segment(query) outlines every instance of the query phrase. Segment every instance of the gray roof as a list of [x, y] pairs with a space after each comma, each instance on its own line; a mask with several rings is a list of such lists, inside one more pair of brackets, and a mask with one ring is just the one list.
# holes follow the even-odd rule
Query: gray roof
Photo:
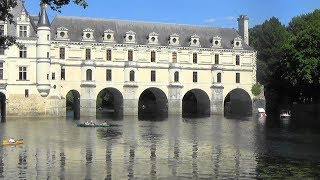
[[37, 26], [39, 27], [41, 26], [50, 27], [50, 24], [48, 16], [46, 10], [46, 6], [45, 4], [41, 4], [41, 12], [39, 18], [39, 20]]
[[[94, 34], [95, 42], [103, 42], [102, 36], [105, 30], [110, 29], [114, 31], [115, 41], [120, 44], [124, 43], [124, 37], [126, 33], [131, 30], [136, 33], [136, 40], [137, 44], [142, 45], [148, 45], [148, 37], [150, 33], [154, 32], [158, 33], [159, 45], [166, 46], [168, 45], [168, 40], [169, 36], [175, 33], [179, 35], [180, 45], [184, 47], [189, 47], [190, 37], [196, 33], [200, 38], [201, 48], [208, 48], [212, 47], [212, 38], [218, 36], [221, 38], [221, 44], [223, 48], [228, 49], [232, 49], [232, 45], [231, 43], [235, 38], [240, 36], [236, 30], [232, 28], [222, 28], [207, 26], [186, 25], [178, 24], [162, 23], [144, 22], [123, 20], [105, 19], [101, 19], [77, 17], [56, 16], [51, 25], [52, 38], [54, 38], [57, 32], [57, 28], [64, 27], [68, 29], [68, 34], [70, 41], [74, 41], [77, 42], [81, 41], [82, 37], [83, 30], [89, 28], [94, 30]], [[243, 49], [250, 50], [254, 50], [243, 41], [242, 42]]]

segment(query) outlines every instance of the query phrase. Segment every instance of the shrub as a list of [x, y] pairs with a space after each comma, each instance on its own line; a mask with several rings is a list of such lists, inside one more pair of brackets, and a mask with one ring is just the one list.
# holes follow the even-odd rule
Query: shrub
[[257, 83], [253, 85], [251, 91], [254, 96], [257, 96], [261, 93], [262, 89], [262, 85], [258, 83]]

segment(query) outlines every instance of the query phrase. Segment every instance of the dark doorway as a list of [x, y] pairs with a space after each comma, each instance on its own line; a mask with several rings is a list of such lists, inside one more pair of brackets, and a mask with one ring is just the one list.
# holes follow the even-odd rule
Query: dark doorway
[[1, 122], [6, 122], [6, 97], [4, 93], [0, 93], [0, 107], [1, 105], [0, 110], [1, 118]]
[[97, 118], [109, 118], [122, 119], [123, 117], [123, 97], [120, 91], [114, 88], [106, 88], [102, 90], [101, 90], [97, 96], [96, 106], [97, 108], [96, 115], [97, 113]]
[[251, 116], [252, 114], [252, 102], [250, 96], [245, 90], [238, 88], [229, 92], [225, 98], [224, 103], [224, 115], [227, 117], [242, 117]]
[[140, 96], [138, 104], [138, 118], [141, 120], [150, 120], [163, 119], [168, 117], [168, 101], [166, 96], [164, 92], [161, 90], [157, 88], [149, 88], [145, 90], [144, 90]]
[[67, 93], [66, 98], [66, 114], [67, 118], [80, 119], [80, 93], [77, 91], [75, 90], [71, 90]]
[[185, 94], [182, 101], [182, 117], [196, 117], [209, 117], [210, 115], [210, 100], [207, 94], [203, 90], [197, 89], [192, 89]]

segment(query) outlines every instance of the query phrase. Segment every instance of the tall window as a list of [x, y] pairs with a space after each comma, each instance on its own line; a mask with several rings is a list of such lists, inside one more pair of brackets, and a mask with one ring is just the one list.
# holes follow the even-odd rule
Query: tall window
[[174, 74], [174, 82], [179, 82], [179, 72], [177, 70]]
[[88, 81], [92, 81], [92, 70], [91, 69], [87, 69], [86, 74], [86, 80]]
[[240, 73], [236, 73], [236, 83], [240, 83]]
[[196, 64], [197, 64], [197, 59], [198, 61], [197, 54], [198, 53], [193, 53], [193, 63]]
[[217, 83], [221, 83], [221, 73], [218, 73], [217, 76]]
[[0, 36], [4, 36], [4, 25], [0, 25]]
[[155, 51], [151, 51], [151, 62], [155, 62], [156, 60], [156, 55]]
[[25, 25], [20, 25], [19, 28], [19, 37], [27, 37], [27, 26]]
[[0, 55], [4, 55], [4, 48], [1, 48], [0, 46]]
[[172, 52], [172, 61], [173, 63], [177, 63], [177, 52]]
[[197, 77], [197, 72], [193, 72], [193, 82], [197, 82], [198, 76]]
[[27, 48], [25, 46], [21, 46], [19, 49], [19, 57], [22, 58], [26, 58], [27, 56]]
[[61, 66], [61, 80], [65, 80], [65, 67], [63, 66]]
[[111, 49], [107, 49], [106, 54], [106, 59], [107, 61], [111, 61], [112, 54], [111, 53]]
[[152, 70], [151, 73], [151, 82], [155, 82], [156, 80], [156, 71]]
[[23, 66], [19, 67], [19, 80], [27, 80], [27, 67]]
[[240, 65], [240, 55], [236, 55], [236, 65]]
[[63, 47], [61, 47], [59, 51], [59, 53], [60, 55], [59, 54], [60, 59], [65, 59], [65, 48]]
[[55, 80], [55, 73], [52, 73], [52, 80]]
[[86, 49], [86, 60], [90, 60], [91, 58], [91, 49]]
[[133, 61], [133, 51], [132, 50], [128, 50], [128, 61]]
[[3, 80], [3, 63], [1, 61], [0, 66], [0, 80]]
[[131, 82], [135, 81], [135, 72], [132, 70], [130, 71], [130, 75], [129, 79]]
[[219, 64], [219, 54], [215, 54], [215, 64]]
[[111, 71], [112, 73], [111, 69], [107, 69], [106, 72], [106, 81], [111, 81], [112, 79], [112, 75]]
[[26, 98], [29, 97], [29, 90], [27, 89], [25, 89], [25, 96]]

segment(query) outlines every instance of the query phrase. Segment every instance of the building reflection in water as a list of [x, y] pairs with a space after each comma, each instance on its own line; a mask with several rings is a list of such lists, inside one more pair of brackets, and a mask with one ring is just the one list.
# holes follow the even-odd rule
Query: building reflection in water
[[128, 179], [134, 179], [134, 173], [135, 157], [135, 147], [137, 146], [133, 145], [130, 145], [129, 156], [129, 161], [127, 169], [128, 173]]
[[94, 129], [88, 129], [87, 133], [86, 144], [85, 157], [86, 161], [85, 166], [86, 164], [86, 174], [85, 179], [92, 179], [92, 175], [93, 157], [93, 149], [91, 148], [95, 147], [95, 138], [96, 138]]
[[19, 174], [19, 179], [26, 179], [26, 174], [28, 162], [27, 164], [27, 151], [25, 150], [20, 153], [19, 154], [18, 164]]
[[105, 158], [106, 162], [106, 175], [105, 179], [108, 180], [112, 179], [112, 143], [108, 140], [107, 139], [106, 146], [106, 154]]

